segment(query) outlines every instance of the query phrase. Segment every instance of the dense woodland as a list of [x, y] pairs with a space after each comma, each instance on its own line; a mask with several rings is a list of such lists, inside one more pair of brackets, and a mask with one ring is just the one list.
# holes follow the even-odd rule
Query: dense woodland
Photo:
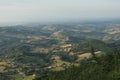
[[116, 53], [108, 53], [107, 55], [103, 55], [100, 57], [96, 57], [94, 54], [93, 57], [89, 60], [84, 60], [80, 62], [80, 66], [72, 66], [69, 68], [63, 71], [55, 72], [50, 72], [40, 76], [33, 80], [89, 80], [87, 79], [92, 80], [119, 80], [120, 78], [120, 54]]

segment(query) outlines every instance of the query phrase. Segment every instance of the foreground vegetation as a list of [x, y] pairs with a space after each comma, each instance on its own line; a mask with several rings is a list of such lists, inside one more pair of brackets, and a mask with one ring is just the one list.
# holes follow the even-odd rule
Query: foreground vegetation
[[76, 66], [71, 66], [71, 67], [63, 71], [57, 72], [50, 72], [43, 76], [35, 77], [37, 78], [33, 80], [120, 80], [120, 54], [118, 53], [108, 53], [107, 55], [103, 55], [100, 57], [96, 57], [93, 53], [93, 57], [92, 58], [88, 60], [84, 60], [80, 62], [80, 66], [74, 67]]

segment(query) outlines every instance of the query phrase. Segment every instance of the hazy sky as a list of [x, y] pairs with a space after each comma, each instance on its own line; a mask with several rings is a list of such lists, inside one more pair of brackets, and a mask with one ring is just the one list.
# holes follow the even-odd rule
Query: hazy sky
[[113, 18], [115, 19], [120, 18], [120, 0], [0, 0], [0, 22], [30, 22], [35, 21], [33, 22], [46, 21], [48, 22], [53, 21], [62, 21], [79, 20], [102, 19], [106, 19]]

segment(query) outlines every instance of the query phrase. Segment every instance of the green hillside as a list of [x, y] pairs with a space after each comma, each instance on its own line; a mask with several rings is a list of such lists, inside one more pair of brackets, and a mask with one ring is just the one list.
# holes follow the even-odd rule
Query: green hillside
[[119, 30], [120, 26], [116, 23], [76, 23], [74, 24], [71, 23], [67, 24], [63, 24], [31, 25], [32, 26], [26, 25], [27, 26], [20, 25], [12, 26], [0, 27], [0, 80], [119, 80], [119, 55], [120, 49]]

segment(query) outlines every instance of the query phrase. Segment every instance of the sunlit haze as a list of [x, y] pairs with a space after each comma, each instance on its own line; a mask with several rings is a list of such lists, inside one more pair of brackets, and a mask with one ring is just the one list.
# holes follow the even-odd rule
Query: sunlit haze
[[5, 23], [8, 22], [47, 22], [66, 21], [83, 20], [107, 19], [119, 19], [120, 17], [120, 4], [119, 6], [120, 0], [0, 0], [0, 23], [5, 22]]

